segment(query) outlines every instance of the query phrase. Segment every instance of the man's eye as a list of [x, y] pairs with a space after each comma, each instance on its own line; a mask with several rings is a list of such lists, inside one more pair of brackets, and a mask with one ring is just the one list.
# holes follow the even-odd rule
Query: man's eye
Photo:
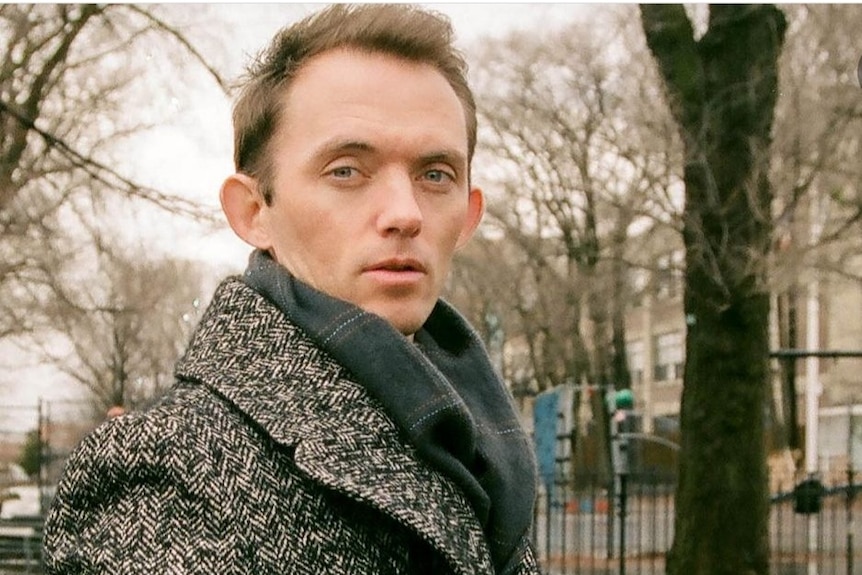
[[330, 171], [331, 175], [337, 178], [346, 179], [351, 177], [356, 174], [356, 169], [352, 167], [346, 166], [338, 167]]
[[426, 179], [436, 183], [441, 183], [454, 179], [451, 175], [446, 172], [442, 170], [435, 169], [433, 170], [428, 170], [425, 174]]

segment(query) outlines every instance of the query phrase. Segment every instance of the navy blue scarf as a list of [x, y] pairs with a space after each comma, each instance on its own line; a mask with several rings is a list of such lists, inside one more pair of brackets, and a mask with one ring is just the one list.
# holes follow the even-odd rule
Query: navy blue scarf
[[497, 573], [506, 573], [517, 562], [532, 521], [536, 482], [534, 458], [530, 444], [521, 427], [510, 396], [492, 367], [481, 341], [463, 318], [449, 305], [439, 300], [427, 321], [411, 342], [381, 317], [329, 296], [297, 280], [265, 252], [253, 251], [243, 280], [282, 310], [290, 319], [306, 331], [315, 343], [351, 372], [382, 405], [421, 456], [461, 487], [483, 526]]

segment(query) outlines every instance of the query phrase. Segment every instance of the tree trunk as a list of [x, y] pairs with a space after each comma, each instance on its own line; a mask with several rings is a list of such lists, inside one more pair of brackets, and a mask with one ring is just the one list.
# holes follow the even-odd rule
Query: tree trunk
[[667, 560], [670, 575], [768, 574], [768, 490], [764, 433], [764, 410], [768, 396], [768, 329], [769, 299], [762, 281], [771, 232], [771, 190], [767, 175], [770, 135], [777, 90], [777, 62], [786, 25], [783, 14], [772, 5], [749, 6], [733, 5], [711, 6], [707, 33], [698, 41], [682, 5], [642, 5], [642, 25], [667, 89], [670, 105], [683, 138], [685, 199], [683, 230], [686, 258], [684, 305], [688, 327], [681, 418], [682, 441], [675, 523], [675, 539]]
[[[796, 381], [797, 375], [797, 362], [793, 358], [781, 360], [781, 403], [780, 407], [783, 415], [781, 428], [783, 445], [793, 454], [794, 463], [798, 463], [801, 459], [802, 444], [798, 422]], [[779, 296], [777, 300], [778, 310], [778, 323], [779, 347], [787, 349], [796, 347], [798, 339], [797, 331], [798, 321], [797, 305], [798, 299], [798, 289], [794, 286], [790, 286], [787, 291]]]

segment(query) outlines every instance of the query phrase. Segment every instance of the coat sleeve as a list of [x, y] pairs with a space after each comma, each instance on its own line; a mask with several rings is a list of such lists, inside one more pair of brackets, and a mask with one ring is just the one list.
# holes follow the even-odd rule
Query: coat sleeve
[[213, 470], [198, 439], [181, 425], [156, 424], [147, 416], [132, 414], [105, 423], [84, 440], [69, 460], [46, 522], [44, 543], [47, 573], [54, 575], [123, 573], [133, 575], [212, 573], [214, 561], [225, 566], [234, 550], [222, 547], [231, 539], [225, 535], [231, 515], [222, 506], [218, 481], [192, 481]]

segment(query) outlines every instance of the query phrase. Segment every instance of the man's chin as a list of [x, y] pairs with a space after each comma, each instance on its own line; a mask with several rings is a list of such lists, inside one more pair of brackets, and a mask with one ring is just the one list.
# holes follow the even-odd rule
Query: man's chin
[[433, 306], [424, 306], [420, 309], [415, 304], [408, 309], [403, 306], [374, 306], [367, 309], [383, 318], [398, 331], [407, 337], [411, 337], [420, 329], [427, 319]]

